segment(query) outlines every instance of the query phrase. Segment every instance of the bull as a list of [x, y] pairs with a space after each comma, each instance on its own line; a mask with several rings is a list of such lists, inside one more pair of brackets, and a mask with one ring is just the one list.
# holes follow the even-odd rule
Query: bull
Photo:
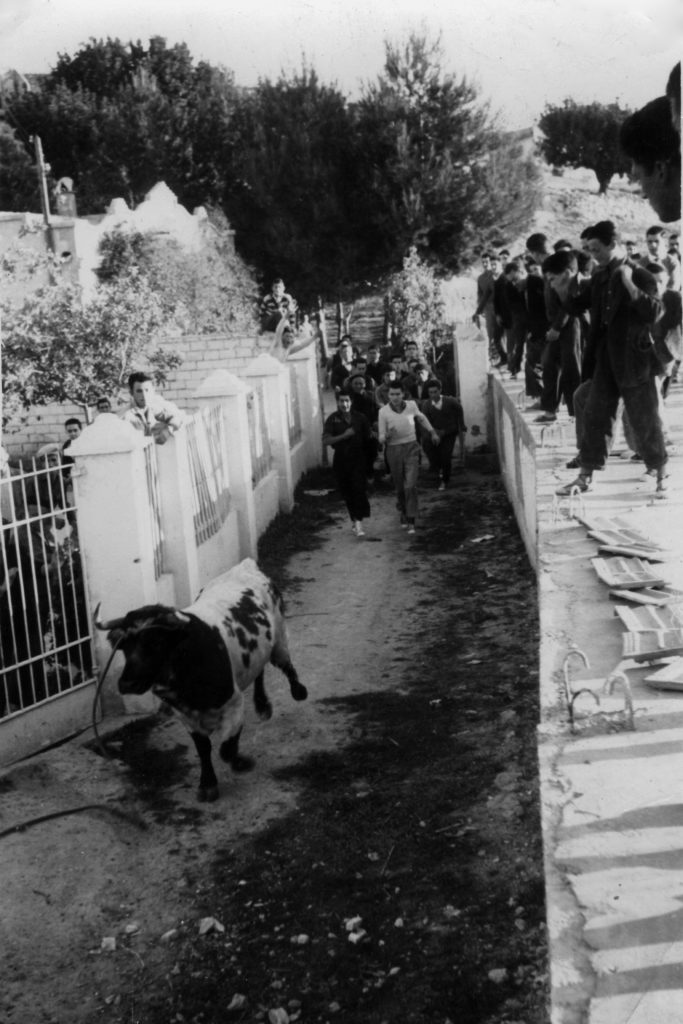
[[96, 628], [108, 631], [108, 642], [122, 651], [126, 662], [118, 683], [121, 694], [142, 694], [150, 690], [175, 709], [192, 737], [201, 765], [198, 800], [212, 802], [218, 798], [218, 784], [212, 762], [211, 734], [220, 732], [219, 756], [236, 772], [251, 771], [254, 761], [238, 752], [244, 716], [244, 691], [254, 683], [253, 699], [257, 715], [265, 721], [272, 716], [272, 706], [264, 688], [264, 668], [269, 661], [280, 669], [288, 679], [293, 700], [301, 701], [308, 697], [289, 656], [283, 600], [274, 583], [260, 571], [253, 559], [246, 559], [208, 584], [192, 604], [181, 610], [161, 605], [144, 606], [110, 622], [99, 621], [99, 605], [95, 618]]

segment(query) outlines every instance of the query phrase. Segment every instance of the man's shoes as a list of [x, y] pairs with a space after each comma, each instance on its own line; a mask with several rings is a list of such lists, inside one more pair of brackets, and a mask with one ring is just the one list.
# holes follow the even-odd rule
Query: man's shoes
[[406, 517], [404, 513], [401, 513], [400, 518], [400, 526], [405, 529], [408, 525], [408, 522]]
[[438, 486], [438, 491], [445, 491], [446, 487], [445, 481], [441, 480]]
[[580, 469], [581, 464], [579, 460], [578, 455], [570, 460], [566, 464], [566, 468], [571, 469]]
[[658, 499], [664, 499], [668, 497], [669, 490], [668, 481], [668, 473], [661, 471], [657, 471], [657, 478], [655, 496]]
[[630, 457], [630, 461], [633, 462], [642, 462], [643, 460], [642, 456], [641, 455], [637, 453], [633, 453]]
[[544, 412], [539, 416], [535, 417], [534, 422], [543, 424], [543, 423], [547, 424], [556, 422], [557, 418], [555, 413]]
[[585, 493], [592, 490], [592, 477], [580, 473], [575, 480], [556, 489], [555, 494], [559, 496], [570, 496], [576, 489], [581, 493]]
[[416, 531], [415, 529], [415, 525], [411, 523], [411, 524], [408, 525], [408, 535], [414, 535]]

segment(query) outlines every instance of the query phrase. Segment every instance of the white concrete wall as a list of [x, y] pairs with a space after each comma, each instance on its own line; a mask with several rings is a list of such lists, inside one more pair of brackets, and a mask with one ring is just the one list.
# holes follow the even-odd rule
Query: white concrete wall
[[457, 386], [467, 429], [465, 440], [466, 451], [476, 450], [490, 443], [490, 415], [488, 393], [488, 344], [484, 335], [471, 323], [462, 323], [457, 325], [454, 346], [454, 354]]
[[532, 434], [516, 407], [513, 400], [505, 391], [497, 377], [489, 375], [490, 399], [490, 432], [498, 455], [502, 479], [523, 539], [531, 565], [536, 569], [538, 562], [537, 544], [536, 483], [536, 447]]
[[277, 470], [271, 470], [263, 479], [258, 482], [254, 489], [254, 502], [257, 537], [261, 535], [280, 510], [280, 491]]

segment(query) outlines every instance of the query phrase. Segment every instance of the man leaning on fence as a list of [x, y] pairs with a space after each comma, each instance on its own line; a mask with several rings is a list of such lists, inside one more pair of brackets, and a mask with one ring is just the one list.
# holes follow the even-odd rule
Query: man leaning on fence
[[128, 384], [131, 397], [131, 407], [121, 418], [146, 435], [152, 436], [157, 444], [164, 444], [185, 422], [185, 414], [175, 405], [156, 394], [152, 380], [148, 374], [138, 371], [129, 375]]

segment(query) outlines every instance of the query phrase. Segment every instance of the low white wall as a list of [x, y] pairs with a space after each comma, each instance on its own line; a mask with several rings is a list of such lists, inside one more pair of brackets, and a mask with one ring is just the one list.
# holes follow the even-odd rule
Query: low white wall
[[506, 392], [497, 377], [489, 375], [490, 414], [490, 432], [494, 441], [499, 460], [502, 479], [523, 539], [531, 565], [536, 569], [538, 565], [537, 534], [536, 463], [536, 445], [529, 429], [516, 407], [514, 401]]
[[290, 454], [292, 469], [292, 477], [294, 488], [303, 475], [310, 467], [308, 459], [308, 448], [306, 442], [302, 440], [298, 442], [291, 450]]
[[199, 583], [199, 589], [203, 588], [210, 580], [224, 572], [241, 561], [238, 517], [235, 509], [231, 509], [219, 532], [200, 545], [197, 549], [197, 556]]
[[279, 510], [279, 486], [278, 475], [276, 471], [272, 470], [254, 487], [254, 502], [257, 536], [260, 537], [265, 531], [270, 522], [274, 519]]

